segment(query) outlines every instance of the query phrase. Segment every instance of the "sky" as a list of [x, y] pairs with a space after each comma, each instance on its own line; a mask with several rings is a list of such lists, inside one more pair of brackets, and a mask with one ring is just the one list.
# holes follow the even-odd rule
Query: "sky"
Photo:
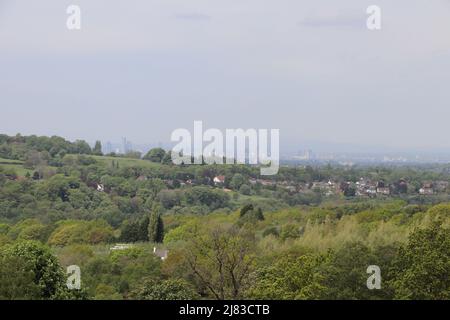
[[[171, 132], [179, 127], [193, 130], [193, 120], [201, 120], [206, 128], [249, 128], [280, 129], [280, 137], [285, 147], [295, 149], [338, 146], [343, 149], [444, 150], [450, 148], [450, 0], [314, 0], [42, 0], [38, 1], [0, 0], [0, 132], [10, 134], [58, 135], [71, 139], [118, 141], [124, 136], [135, 143], [169, 142]], [[369, 31], [366, 26], [368, 5], [378, 5], [381, 9], [381, 30]], [[81, 30], [67, 30], [68, 5], [78, 5], [81, 10]]]

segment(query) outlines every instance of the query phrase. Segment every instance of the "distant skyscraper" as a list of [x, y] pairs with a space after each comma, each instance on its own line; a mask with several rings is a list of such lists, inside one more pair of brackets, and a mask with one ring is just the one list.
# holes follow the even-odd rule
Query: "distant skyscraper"
[[127, 152], [127, 141], [126, 137], [123, 137], [122, 140], [122, 148], [121, 152], [124, 154], [128, 153]]
[[132, 143], [125, 138], [127, 137], [123, 137], [122, 140], [122, 153], [125, 154], [132, 151]]
[[109, 153], [113, 152], [113, 150], [111, 142], [107, 141], [104, 147], [104, 149], [103, 153], [106, 154], [111, 154]]

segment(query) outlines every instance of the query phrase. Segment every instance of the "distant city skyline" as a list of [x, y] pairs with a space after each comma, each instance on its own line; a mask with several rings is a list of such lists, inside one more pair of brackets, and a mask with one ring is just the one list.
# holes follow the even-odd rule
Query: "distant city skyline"
[[[338, 163], [344, 163], [349, 164], [349, 162], [360, 163], [407, 163], [411, 162], [434, 163], [440, 163], [450, 162], [450, 151], [416, 150], [388, 150], [376, 149], [372, 150], [365, 148], [365, 151], [325, 148], [313, 149], [309, 148], [303, 149], [298, 147], [297, 150], [293, 144], [288, 150], [284, 149], [280, 155], [282, 160], [310, 163], [318, 162], [317, 163], [330, 161]], [[122, 137], [122, 142], [101, 141], [104, 154], [114, 153], [119, 154], [125, 154], [132, 151], [140, 152], [143, 157], [150, 149], [159, 147], [169, 151], [172, 147], [173, 143], [156, 142], [144, 144], [135, 144], [127, 139], [126, 137]], [[91, 142], [91, 147], [95, 144]]]

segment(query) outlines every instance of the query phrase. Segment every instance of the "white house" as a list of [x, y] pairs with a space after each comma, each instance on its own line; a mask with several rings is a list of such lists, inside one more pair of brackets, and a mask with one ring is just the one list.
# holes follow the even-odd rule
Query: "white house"
[[224, 184], [225, 182], [225, 176], [221, 175], [222, 176], [218, 176], [214, 177], [213, 181], [215, 185], [217, 185]]

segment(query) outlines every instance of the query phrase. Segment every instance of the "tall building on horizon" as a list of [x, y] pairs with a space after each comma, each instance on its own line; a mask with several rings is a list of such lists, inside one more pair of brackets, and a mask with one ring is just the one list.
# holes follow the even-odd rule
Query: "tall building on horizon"
[[122, 140], [122, 150], [121, 150], [123, 154], [125, 154], [132, 151], [132, 145], [131, 141], [128, 141], [126, 137], [123, 137]]
[[110, 141], [107, 141], [103, 149], [104, 149], [103, 152], [105, 154], [111, 154], [109, 153], [113, 152], [113, 150], [112, 145]]

